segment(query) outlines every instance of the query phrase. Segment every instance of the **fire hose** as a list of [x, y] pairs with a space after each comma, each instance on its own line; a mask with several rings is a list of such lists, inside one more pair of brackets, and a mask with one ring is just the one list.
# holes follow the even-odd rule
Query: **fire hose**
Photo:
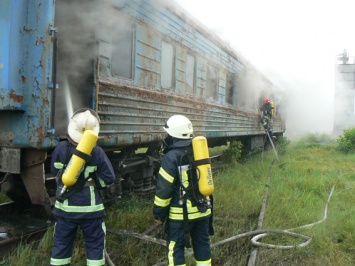
[[[282, 249], [282, 250], [295, 248], [299, 248], [307, 246], [311, 242], [312, 238], [308, 236], [297, 233], [289, 232], [294, 230], [309, 227], [324, 222], [327, 218], [328, 205], [333, 192], [335, 187], [335, 184], [331, 190], [329, 195], [325, 206], [323, 218], [316, 222], [298, 227], [284, 230], [275, 230], [271, 229], [257, 230], [247, 232], [233, 236], [212, 244], [211, 248], [223, 245], [232, 241], [246, 237], [255, 236], [251, 240], [251, 242], [254, 246], [270, 248], [271, 249]], [[258, 240], [264, 237], [269, 234], [279, 234], [291, 236], [300, 238], [304, 240], [301, 244], [295, 245], [276, 245], [258, 242]], [[156, 266], [165, 265], [166, 261], [153, 265]], [[188, 252], [185, 256], [189, 256], [193, 255], [193, 252]], [[249, 261], [248, 265], [251, 263]]]

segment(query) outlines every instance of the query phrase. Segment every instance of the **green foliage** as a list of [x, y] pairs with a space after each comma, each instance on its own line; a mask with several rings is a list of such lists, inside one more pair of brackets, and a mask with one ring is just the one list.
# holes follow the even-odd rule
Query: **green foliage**
[[42, 266], [50, 264], [50, 257], [53, 238], [53, 227], [50, 227], [40, 241], [28, 244], [22, 241], [13, 252], [9, 256], [5, 256], [2, 261], [0, 259], [0, 265], [13, 266], [11, 265], [22, 266]]
[[292, 142], [286, 137], [278, 137], [277, 140], [276, 147], [277, 145], [277, 150], [279, 155], [282, 155], [286, 153], [286, 150], [289, 145]]
[[12, 201], [6, 196], [6, 195], [1, 192], [0, 193], [0, 203], [4, 203]]
[[301, 146], [305, 146], [309, 148], [315, 147], [319, 147], [332, 146], [335, 144], [335, 140], [334, 137], [328, 134], [322, 133], [324, 134], [309, 133], [301, 138], [297, 141], [297, 145]]
[[229, 147], [226, 145], [221, 145], [223, 146], [219, 146], [211, 148], [209, 146], [209, 153], [210, 157], [220, 155], [224, 153], [224, 151]]
[[351, 153], [355, 151], [355, 128], [351, 128], [353, 129], [344, 130], [344, 134], [337, 139], [337, 145], [338, 143], [337, 150], [343, 153]]
[[231, 141], [228, 146], [228, 147], [224, 152], [223, 157], [223, 161], [225, 161], [227, 163], [236, 162], [241, 159], [242, 153], [243, 144], [239, 141]]

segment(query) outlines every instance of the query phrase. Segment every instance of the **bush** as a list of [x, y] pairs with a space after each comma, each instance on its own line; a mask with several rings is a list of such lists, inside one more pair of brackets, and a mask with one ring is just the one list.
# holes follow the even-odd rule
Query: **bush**
[[343, 153], [350, 153], [355, 151], [355, 128], [350, 128], [352, 129], [344, 130], [344, 134], [337, 139], [337, 145], [338, 143], [337, 150]]
[[285, 154], [287, 146], [292, 142], [286, 137], [278, 137], [277, 146], [277, 150], [279, 154]]
[[327, 146], [335, 144], [335, 140], [334, 139], [331, 135], [323, 133], [324, 134], [312, 133], [308, 133], [300, 139], [298, 140], [298, 144], [303, 146], [311, 148], [316, 147]]
[[243, 146], [241, 142], [242, 141], [231, 141], [228, 146], [224, 153], [224, 160], [226, 163], [235, 162], [241, 159], [242, 154], [242, 150]]

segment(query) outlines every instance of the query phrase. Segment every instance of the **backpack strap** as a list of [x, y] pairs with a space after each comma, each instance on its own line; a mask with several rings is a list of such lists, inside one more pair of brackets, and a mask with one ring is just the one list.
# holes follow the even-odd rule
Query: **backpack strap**
[[195, 160], [193, 162], [193, 166], [196, 167], [200, 165], [209, 164], [211, 164], [211, 159], [209, 158], [203, 158], [205, 159]]
[[[187, 202], [188, 196], [190, 192], [182, 183], [182, 173], [180, 170], [180, 176], [179, 183], [181, 200], [182, 200], [183, 215], [184, 229], [184, 233], [185, 247], [187, 248], [191, 248], [190, 235], [189, 224], [187, 206]], [[183, 154], [180, 160], [180, 166], [178, 167], [181, 167], [183, 158], [186, 156], [187, 157], [189, 162], [190, 168], [188, 171], [191, 171], [192, 165], [192, 160], [191, 158], [192, 154], [189, 154], [188, 150], [185, 148], [181, 148], [178, 150], [182, 150]]]
[[191, 248], [190, 237], [189, 222], [188, 217], [188, 213], [186, 204], [187, 202], [187, 197], [185, 193], [183, 204], [183, 210], [184, 228], [184, 233], [185, 247], [187, 248]]
[[209, 219], [209, 235], [212, 236], [214, 235], [213, 220], [213, 195], [210, 195], [211, 207], [212, 205], [211, 210], [211, 215]]
[[[64, 200], [74, 193], [80, 191], [84, 187], [86, 182], [89, 178], [81, 178], [79, 177], [74, 185], [66, 189], [65, 193], [61, 193], [63, 187], [62, 176], [66, 168], [71, 156], [70, 157], [70, 152], [72, 144], [68, 141], [66, 155], [63, 167], [60, 172], [58, 172], [57, 182], [58, 186], [57, 188], [56, 195], [57, 199]], [[75, 149], [73, 153], [74, 154], [85, 160], [85, 165], [84, 163], [83, 168], [91, 157], [90, 158], [86, 155], [85, 159], [81, 156], [81, 152], [76, 149]], [[76, 151], [78, 152], [80, 153], [76, 153]]]
[[74, 154], [79, 157], [83, 159], [83, 161], [84, 159], [86, 164], [91, 158], [91, 155], [89, 155], [85, 153], [80, 151], [81, 150], [75, 149], [74, 148], [73, 154]]
[[62, 169], [58, 172], [57, 178], [60, 178], [61, 179], [65, 169], [69, 161], [70, 157], [70, 149], [72, 144], [69, 141], [67, 144], [66, 154], [64, 162]]

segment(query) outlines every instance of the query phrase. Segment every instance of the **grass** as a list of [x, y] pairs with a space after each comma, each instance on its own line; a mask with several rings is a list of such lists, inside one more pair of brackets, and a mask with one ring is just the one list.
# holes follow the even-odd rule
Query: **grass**
[[[214, 176], [215, 189], [214, 196], [214, 223], [215, 235], [211, 237], [212, 244], [249, 231], [256, 230], [260, 211], [266, 188], [269, 188], [265, 214], [262, 228], [284, 230], [302, 226], [321, 221], [325, 216], [325, 208], [331, 189], [335, 186], [328, 207], [325, 220], [315, 225], [292, 231], [312, 237], [311, 243], [304, 247], [286, 250], [258, 248], [257, 265], [354, 265], [355, 261], [355, 154], [345, 155], [337, 152], [332, 144], [306, 140], [292, 143], [279, 155], [280, 161], [271, 166], [275, 158], [272, 150], [254, 156], [246, 161], [233, 163]], [[162, 246], [125, 235], [107, 234], [107, 250], [113, 262], [117, 265], [127, 265], [138, 266], [153, 265], [165, 259], [165, 250]], [[110, 227], [141, 233], [153, 225], [152, 211], [153, 195], [140, 196], [136, 195], [107, 207], [106, 225]], [[0, 265], [37, 265], [49, 265], [53, 229], [51, 227], [41, 242], [30, 245], [20, 245], [16, 251], [2, 261], [0, 259]], [[249, 237], [244, 237], [212, 248], [213, 265], [246, 265], [252, 248]], [[299, 245], [303, 240], [283, 235], [267, 235], [261, 242], [279, 245]], [[72, 265], [85, 265], [85, 251], [82, 237], [79, 233]], [[162, 227], [154, 231], [157, 238], [162, 237]], [[187, 261], [187, 265], [194, 265], [191, 256]]]
[[0, 193], [0, 203], [4, 203], [12, 201], [8, 198], [8, 197], [1, 192]]

